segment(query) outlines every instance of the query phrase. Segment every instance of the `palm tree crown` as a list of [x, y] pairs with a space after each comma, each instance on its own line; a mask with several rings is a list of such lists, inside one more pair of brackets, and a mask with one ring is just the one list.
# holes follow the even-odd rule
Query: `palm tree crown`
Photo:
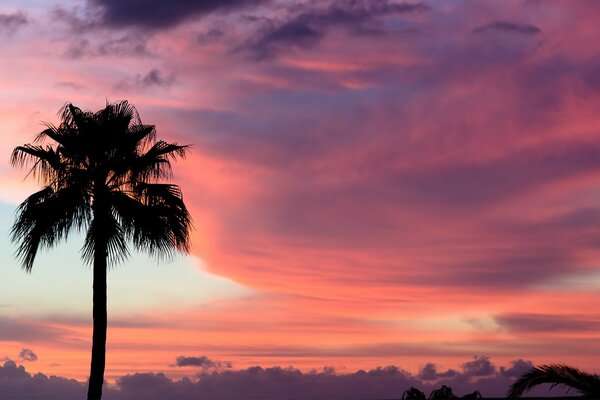
[[[12, 240], [18, 243], [17, 255], [26, 271], [31, 271], [39, 247], [51, 247], [75, 229], [86, 232], [82, 255], [85, 260], [93, 264], [93, 329], [90, 379], [88, 387], [88, 400], [101, 399], [105, 365], [107, 321], [107, 297], [106, 272], [109, 265], [129, 256], [128, 242], [132, 242], [136, 249], [158, 256], [169, 256], [175, 251], [188, 252], [191, 220], [178, 186], [158, 182], [171, 176], [170, 161], [185, 155], [189, 147], [155, 140], [155, 126], [142, 124], [135, 108], [126, 101], [114, 103], [95, 113], [84, 111], [68, 103], [62, 110], [60, 126], [49, 125], [37, 137], [34, 143], [15, 147], [11, 159], [13, 166], [30, 166], [30, 174], [38, 178], [42, 189], [28, 197], [19, 207], [12, 231]], [[45, 139], [54, 140], [55, 146], [42, 144]]]
[[521, 376], [518, 380], [513, 383], [508, 393], [508, 397], [517, 398], [521, 397], [523, 393], [532, 389], [536, 386], [543, 384], [550, 384], [552, 388], [558, 386], [562, 386], [566, 387], [570, 390], [574, 390], [578, 392], [582, 395], [589, 398], [600, 398], [600, 376], [581, 371], [576, 368], [564, 365], [542, 365], [534, 368]]
[[[178, 185], [158, 183], [159, 179], [171, 177], [170, 161], [185, 154], [188, 147], [155, 140], [155, 126], [142, 124], [134, 107], [126, 101], [110, 104], [96, 113], [83, 111], [69, 103], [61, 112], [61, 124], [57, 127], [50, 124], [36, 138], [35, 143], [16, 147], [10, 157], [14, 166], [31, 166], [30, 174], [38, 178], [43, 188], [26, 199], [19, 207], [16, 220], [12, 229], [12, 239], [19, 244], [17, 253], [25, 270], [30, 271], [39, 248], [52, 246], [67, 236], [72, 229], [87, 230], [82, 254], [86, 261], [92, 262], [97, 241], [105, 240], [107, 244], [106, 254], [109, 258], [109, 263], [126, 258], [129, 253], [127, 242], [131, 241], [136, 249], [160, 256], [170, 256], [174, 250], [188, 252], [191, 221]], [[57, 142], [56, 147], [40, 144], [47, 137]]]

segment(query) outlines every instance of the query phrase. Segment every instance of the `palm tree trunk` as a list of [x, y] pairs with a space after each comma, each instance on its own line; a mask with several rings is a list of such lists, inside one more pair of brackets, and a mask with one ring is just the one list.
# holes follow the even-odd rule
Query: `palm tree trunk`
[[108, 218], [110, 217], [104, 192], [100, 188], [104, 188], [100, 183], [105, 181], [105, 179], [98, 179], [95, 184], [96, 188], [94, 195], [93, 213], [94, 237], [93, 284], [93, 326], [92, 349], [90, 375], [87, 400], [101, 400], [104, 379], [106, 348], [107, 324], [107, 266], [108, 232], [104, 225]]
[[104, 379], [106, 346], [107, 322], [107, 268], [106, 245], [98, 242], [94, 256], [93, 271], [93, 332], [92, 345], [91, 366], [87, 400], [100, 400], [102, 395], [102, 387]]

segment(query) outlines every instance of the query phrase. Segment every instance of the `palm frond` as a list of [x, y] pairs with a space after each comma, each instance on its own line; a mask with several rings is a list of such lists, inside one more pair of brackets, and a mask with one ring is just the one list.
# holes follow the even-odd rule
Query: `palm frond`
[[69, 187], [56, 191], [51, 186], [47, 186], [28, 197], [17, 209], [17, 217], [11, 229], [11, 241], [19, 243], [16, 255], [21, 261], [24, 269], [29, 272], [33, 265], [39, 247], [51, 247], [60, 240], [67, 237], [70, 231], [74, 227], [81, 229], [91, 219], [90, 211], [85, 201], [85, 197], [78, 187]]
[[524, 392], [528, 391], [541, 384], [550, 384], [552, 388], [558, 386], [563, 386], [587, 396], [600, 397], [600, 376], [581, 371], [576, 368], [564, 365], [553, 364], [551, 365], [542, 365], [534, 368], [520, 377], [519, 379], [512, 384], [507, 397], [521, 397]]
[[100, 110], [93, 115], [93, 119], [99, 123], [104, 128], [104, 135], [110, 137], [112, 136], [122, 140], [122, 133], [127, 132], [130, 125], [136, 114], [135, 108], [125, 100], [112, 104], [108, 104], [105, 108]]
[[178, 186], [167, 184], [145, 184], [138, 195], [133, 197], [122, 192], [112, 192], [111, 202], [122, 223], [124, 230], [137, 249], [149, 252], [153, 256], [170, 258], [174, 250], [189, 252], [189, 231], [191, 227], [191, 217], [183, 201], [182, 195]]
[[100, 254], [100, 256], [106, 257], [108, 261], [108, 265], [118, 264], [128, 258], [130, 254], [127, 244], [124, 229], [118, 221], [112, 215], [108, 215], [101, 218], [94, 218], [91, 223], [85, 238], [84, 244], [81, 250], [82, 257], [87, 263], [92, 264], [97, 253], [101, 247], [104, 254]]
[[85, 130], [90, 114], [89, 112], [85, 112], [71, 103], [67, 103], [63, 108], [61, 114], [60, 113], [62, 123], [60, 125], [67, 127], [75, 128], [78, 130]]
[[57, 178], [63, 168], [59, 154], [50, 146], [45, 147], [28, 144], [16, 147], [11, 154], [11, 164], [16, 167], [22, 167], [31, 166], [31, 167], [26, 177], [30, 175], [39, 179], [42, 184], [48, 184]]
[[158, 141], [145, 153], [138, 157], [131, 166], [132, 178], [136, 180], [145, 181], [149, 178], [161, 179], [162, 178], [169, 179], [172, 175], [170, 161], [174, 160], [177, 158], [183, 158], [189, 150], [190, 146], [184, 145], [170, 144], [163, 141]]
[[[62, 120], [59, 126], [57, 126], [51, 123], [43, 123], [47, 128], [38, 133], [34, 139], [34, 143], [43, 142], [48, 138], [52, 139], [55, 142], [62, 146], [67, 146], [71, 145], [78, 135], [80, 129], [71, 116], [66, 120]], [[84, 115], [78, 116], [81, 126], [83, 123]]]
[[156, 127], [153, 125], [146, 125], [139, 123], [141, 124], [133, 124], [129, 126], [128, 134], [126, 139], [137, 146], [138, 148], [143, 149], [150, 143], [154, 142], [156, 135]]

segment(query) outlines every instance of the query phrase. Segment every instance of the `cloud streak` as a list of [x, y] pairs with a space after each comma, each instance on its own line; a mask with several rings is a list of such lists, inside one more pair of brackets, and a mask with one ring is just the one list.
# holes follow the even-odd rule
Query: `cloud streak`
[[226, 12], [263, 2], [259, 0], [246, 1], [240, 0], [215, 0], [201, 1], [175, 0], [168, 3], [158, 0], [145, 1], [133, 0], [118, 1], [114, 0], [95, 0], [91, 2], [102, 10], [102, 21], [105, 25], [120, 27], [138, 27], [150, 30], [164, 29], [172, 27], [189, 18], [200, 17], [215, 12]]
[[539, 28], [533, 25], [529, 24], [520, 24], [512, 22], [502, 21], [494, 21], [496, 22], [491, 22], [474, 30], [475, 33], [481, 33], [493, 31], [500, 32], [512, 33], [528, 35], [533, 35], [538, 34], [542, 32]]
[[23, 318], [22, 319], [9, 317], [0, 316], [0, 341], [21, 341], [34, 342], [54, 340], [60, 337], [64, 332], [62, 329], [53, 327], [41, 322], [29, 319]]
[[190, 366], [199, 367], [203, 369], [211, 369], [232, 368], [232, 363], [228, 362], [215, 361], [205, 356], [195, 357], [177, 356], [175, 365], [178, 367], [188, 367]]

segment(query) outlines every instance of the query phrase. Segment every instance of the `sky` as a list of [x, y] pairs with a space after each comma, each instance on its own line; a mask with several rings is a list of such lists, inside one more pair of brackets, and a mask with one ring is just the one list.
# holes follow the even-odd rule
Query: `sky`
[[109, 326], [106, 376], [112, 398], [159, 393], [163, 396], [280, 398], [291, 386], [301, 399], [327, 394], [332, 398], [360, 398], [372, 393], [394, 395], [414, 385], [429, 389], [449, 382], [463, 394], [478, 388], [486, 395], [504, 394], [512, 379], [535, 364], [564, 363], [598, 373], [600, 313], [600, 183], [600, 4], [586, 0], [426, 1], [366, 0], [170, 0], [4, 0], [0, 5], [0, 383], [6, 393], [27, 389], [78, 397], [88, 373], [91, 342], [91, 270], [80, 260], [81, 236], [40, 254], [30, 274], [21, 269], [8, 236], [17, 206], [38, 184], [8, 162], [13, 147], [31, 142], [46, 122], [59, 123], [58, 111], [67, 101], [92, 112], [123, 98], [135, 105], [144, 124], [155, 124], [160, 139], [193, 146], [188, 157], [174, 165], [174, 181], [180, 185], [194, 221], [191, 254], [163, 263], [139, 253], [108, 271]]

